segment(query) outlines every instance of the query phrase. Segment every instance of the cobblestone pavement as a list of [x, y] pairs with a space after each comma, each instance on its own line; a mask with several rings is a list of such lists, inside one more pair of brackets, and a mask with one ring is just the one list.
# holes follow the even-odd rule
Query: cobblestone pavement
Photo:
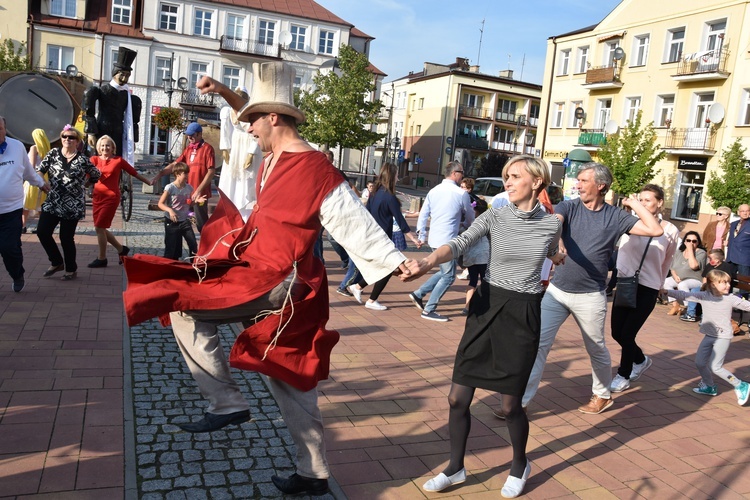
[[[192, 434], [181, 431], [176, 425], [200, 418], [205, 411], [206, 403], [195, 385], [176, 344], [170, 328], [164, 328], [155, 319], [131, 328], [129, 333], [132, 370], [132, 400], [134, 415], [135, 469], [138, 497], [144, 500], [180, 499], [278, 498], [282, 495], [270, 481], [273, 474], [286, 476], [294, 472], [294, 447], [275, 401], [261, 377], [255, 372], [232, 370], [250, 406], [251, 421], [211, 433]], [[164, 251], [164, 232], [162, 212], [147, 210], [149, 200], [159, 196], [137, 192], [135, 196], [133, 215], [125, 227], [127, 245], [137, 252], [159, 255]], [[223, 336], [225, 350], [231, 348], [237, 333], [229, 326], [219, 328]], [[331, 480], [333, 492], [337, 486]], [[331, 494], [321, 498], [334, 498]]]

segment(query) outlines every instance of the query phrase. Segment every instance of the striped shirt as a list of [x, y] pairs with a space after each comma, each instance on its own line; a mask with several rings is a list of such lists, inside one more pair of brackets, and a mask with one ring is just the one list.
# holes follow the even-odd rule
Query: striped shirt
[[530, 212], [523, 212], [512, 203], [499, 209], [491, 208], [477, 218], [471, 227], [448, 243], [455, 259], [481, 237], [487, 236], [490, 241], [490, 256], [486, 279], [489, 284], [509, 290], [524, 293], [542, 293], [541, 271], [545, 258], [553, 256], [557, 253], [562, 224], [556, 216], [545, 213], [538, 203]]

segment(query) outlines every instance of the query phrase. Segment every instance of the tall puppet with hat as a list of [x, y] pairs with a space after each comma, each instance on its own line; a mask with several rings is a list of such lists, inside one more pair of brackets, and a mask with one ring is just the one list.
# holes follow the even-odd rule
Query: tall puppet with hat
[[125, 47], [120, 47], [117, 53], [117, 60], [113, 66], [111, 81], [100, 86], [93, 86], [88, 89], [84, 97], [83, 107], [85, 111], [85, 132], [88, 136], [88, 144], [94, 147], [97, 139], [104, 135], [108, 135], [114, 140], [116, 147], [116, 154], [122, 156], [129, 164], [134, 165], [134, 143], [138, 141], [138, 123], [140, 119], [142, 103], [140, 98], [132, 95], [127, 84], [131, 74], [133, 61], [138, 53]]

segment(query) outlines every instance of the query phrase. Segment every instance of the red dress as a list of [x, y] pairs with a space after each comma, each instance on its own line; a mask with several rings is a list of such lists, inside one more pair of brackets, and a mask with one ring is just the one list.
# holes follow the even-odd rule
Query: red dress
[[98, 156], [93, 156], [90, 161], [101, 171], [101, 176], [98, 182], [94, 184], [92, 201], [94, 225], [100, 228], [109, 228], [117, 210], [121, 197], [119, 182], [121, 170], [124, 170], [132, 176], [136, 176], [137, 172], [129, 163], [119, 156], [113, 156], [108, 159]]
[[[281, 380], [303, 391], [311, 389], [328, 376], [330, 353], [339, 337], [337, 332], [324, 329], [328, 319], [328, 293], [325, 269], [321, 261], [313, 257], [313, 248], [321, 227], [319, 213], [322, 202], [332, 189], [342, 183], [341, 175], [319, 151], [296, 153], [282, 152], [269, 180], [258, 196], [256, 206], [244, 226], [238, 210], [226, 196], [221, 196], [215, 211], [203, 229], [198, 254], [208, 256], [204, 280], [200, 281], [197, 272], [189, 263], [148, 255], [139, 255], [124, 259], [128, 282], [124, 297], [125, 312], [130, 326], [159, 315], [165, 325], [170, 311], [178, 311], [223, 309], [251, 301], [270, 291], [296, 269], [297, 279], [310, 287], [310, 294], [286, 308], [282, 317], [271, 315], [242, 332], [231, 351], [230, 364], [241, 369], [257, 371]], [[290, 321], [264, 360], [264, 355], [279, 326]], [[256, 190], [262, 177], [261, 169]], [[288, 200], [295, 200], [293, 207]]]

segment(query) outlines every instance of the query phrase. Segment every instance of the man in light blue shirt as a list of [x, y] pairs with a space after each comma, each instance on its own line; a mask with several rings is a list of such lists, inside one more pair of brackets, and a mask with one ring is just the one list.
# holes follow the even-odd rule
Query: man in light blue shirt
[[[459, 187], [464, 173], [462, 164], [458, 162], [450, 162], [444, 168], [445, 179], [428, 193], [418, 219], [417, 230], [419, 241], [428, 243], [433, 250], [445, 244], [458, 235], [460, 227], [469, 227], [474, 220], [474, 212], [468, 192]], [[423, 319], [445, 322], [449, 319], [436, 312], [437, 304], [447, 290], [455, 280], [456, 261], [452, 260], [440, 265], [440, 269], [417, 290], [408, 295], [417, 308], [421, 310]], [[428, 218], [430, 218], [430, 226], [429, 237], [426, 239]], [[423, 304], [423, 299], [429, 292], [430, 296], [427, 305]]]

